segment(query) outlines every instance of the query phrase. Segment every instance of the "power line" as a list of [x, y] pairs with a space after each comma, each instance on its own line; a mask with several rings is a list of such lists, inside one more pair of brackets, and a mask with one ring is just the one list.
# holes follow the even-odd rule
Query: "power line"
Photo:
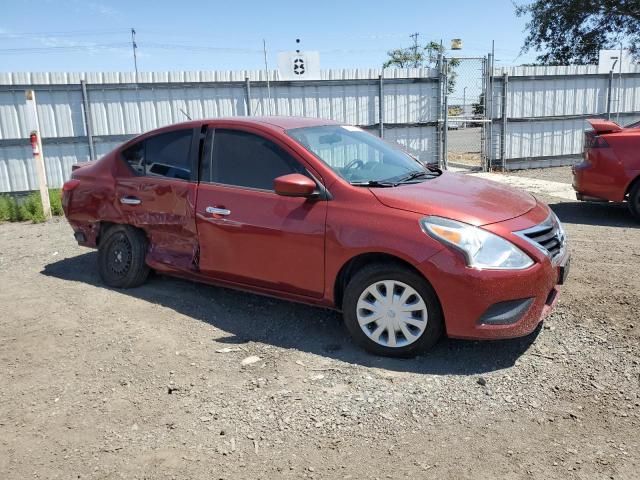
[[255, 49], [231, 47], [214, 47], [202, 45], [184, 44], [161, 43], [149, 42], [144, 42], [140, 45], [144, 48], [164, 49], [171, 50], [180, 50], [203, 51], [208, 51], [230, 53], [237, 53], [244, 54], [248, 53], [252, 54], [256, 53], [260, 54], [264, 53], [262, 49]]
[[18, 32], [0, 31], [0, 37], [13, 38], [13, 39], [31, 37], [42, 37], [51, 36], [62, 37], [85, 36], [113, 35], [126, 33], [127, 29], [121, 29], [95, 30], [63, 31], [41, 32]]
[[10, 48], [0, 49], [0, 54], [15, 54], [42, 53], [52, 53], [58, 51], [82, 51], [96, 49], [106, 49], [127, 46], [130, 44], [121, 42], [119, 43], [101, 44], [81, 45], [59, 46], [35, 47], [30, 47]]

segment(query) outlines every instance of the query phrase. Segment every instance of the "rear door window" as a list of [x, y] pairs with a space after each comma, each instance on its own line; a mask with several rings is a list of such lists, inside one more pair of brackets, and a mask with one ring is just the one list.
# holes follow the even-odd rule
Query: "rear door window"
[[145, 171], [148, 176], [159, 176], [184, 180], [190, 180], [191, 176], [191, 157], [190, 152], [193, 132], [190, 128], [189, 130], [179, 130], [157, 135], [149, 138], [145, 141], [146, 145], [145, 152]]
[[[215, 129], [213, 136], [213, 148], [211, 165], [209, 177], [210, 181], [217, 183], [272, 191], [275, 178], [287, 174], [296, 173], [307, 174], [303, 166], [280, 146], [265, 138], [248, 132], [225, 129]], [[206, 153], [202, 161], [207, 162]], [[203, 173], [208, 169], [203, 168]]]
[[191, 152], [193, 129], [173, 131], [156, 135], [131, 146], [122, 152], [122, 157], [136, 174], [141, 175], [154, 176], [184, 180], [191, 180]]

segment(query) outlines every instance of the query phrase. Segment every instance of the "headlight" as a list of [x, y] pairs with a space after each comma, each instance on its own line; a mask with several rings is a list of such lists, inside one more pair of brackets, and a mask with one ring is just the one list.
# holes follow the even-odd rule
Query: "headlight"
[[432, 237], [459, 250], [465, 255], [468, 266], [480, 269], [524, 269], [530, 267], [533, 263], [532, 259], [516, 246], [510, 242], [486, 230], [464, 223], [440, 217], [431, 216], [421, 219], [420, 223], [423, 230]]
[[561, 222], [560, 220], [555, 213], [555, 212], [551, 211], [552, 218], [554, 219], [558, 227], [560, 233], [560, 237], [562, 246], [564, 246], [566, 242], [566, 233], [564, 227]]

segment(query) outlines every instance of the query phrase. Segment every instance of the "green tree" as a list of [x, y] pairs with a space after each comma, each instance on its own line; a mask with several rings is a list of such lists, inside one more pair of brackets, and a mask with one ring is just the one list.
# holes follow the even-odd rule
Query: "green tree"
[[[422, 67], [431, 68], [436, 68], [440, 54], [445, 54], [445, 49], [439, 42], [431, 41], [423, 46], [415, 45], [411, 47], [394, 49], [387, 52], [388, 58], [383, 65], [384, 68], [394, 67], [401, 68], [418, 68]], [[456, 78], [457, 74], [455, 69], [460, 63], [460, 59], [448, 58], [448, 90], [451, 94], [455, 87]]]
[[415, 45], [411, 47], [394, 49], [387, 52], [389, 59], [382, 65], [386, 68], [391, 67], [405, 68], [436, 67], [440, 53], [444, 54], [444, 48], [438, 42], [432, 41], [423, 46]]
[[484, 100], [485, 94], [481, 93], [479, 97], [479, 99], [477, 103], [473, 103], [472, 106], [472, 113], [475, 117], [476, 116], [484, 115]]
[[534, 50], [541, 53], [536, 57], [539, 63], [549, 65], [555, 65], [577, 63], [597, 63], [600, 49], [617, 48], [621, 43], [637, 57], [640, 53], [640, 0], [536, 0], [529, 3], [516, 6], [516, 15], [530, 17], [526, 27], [528, 34], [524, 41], [523, 52]]

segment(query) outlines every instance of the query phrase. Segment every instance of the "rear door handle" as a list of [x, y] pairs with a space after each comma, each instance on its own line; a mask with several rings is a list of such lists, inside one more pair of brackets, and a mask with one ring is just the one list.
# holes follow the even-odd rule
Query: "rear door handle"
[[230, 215], [231, 211], [227, 209], [209, 206], [204, 210], [208, 213], [211, 214], [226, 216]]
[[121, 204], [130, 205], [138, 205], [142, 203], [141, 200], [135, 197], [130, 196], [120, 197], [120, 202]]

